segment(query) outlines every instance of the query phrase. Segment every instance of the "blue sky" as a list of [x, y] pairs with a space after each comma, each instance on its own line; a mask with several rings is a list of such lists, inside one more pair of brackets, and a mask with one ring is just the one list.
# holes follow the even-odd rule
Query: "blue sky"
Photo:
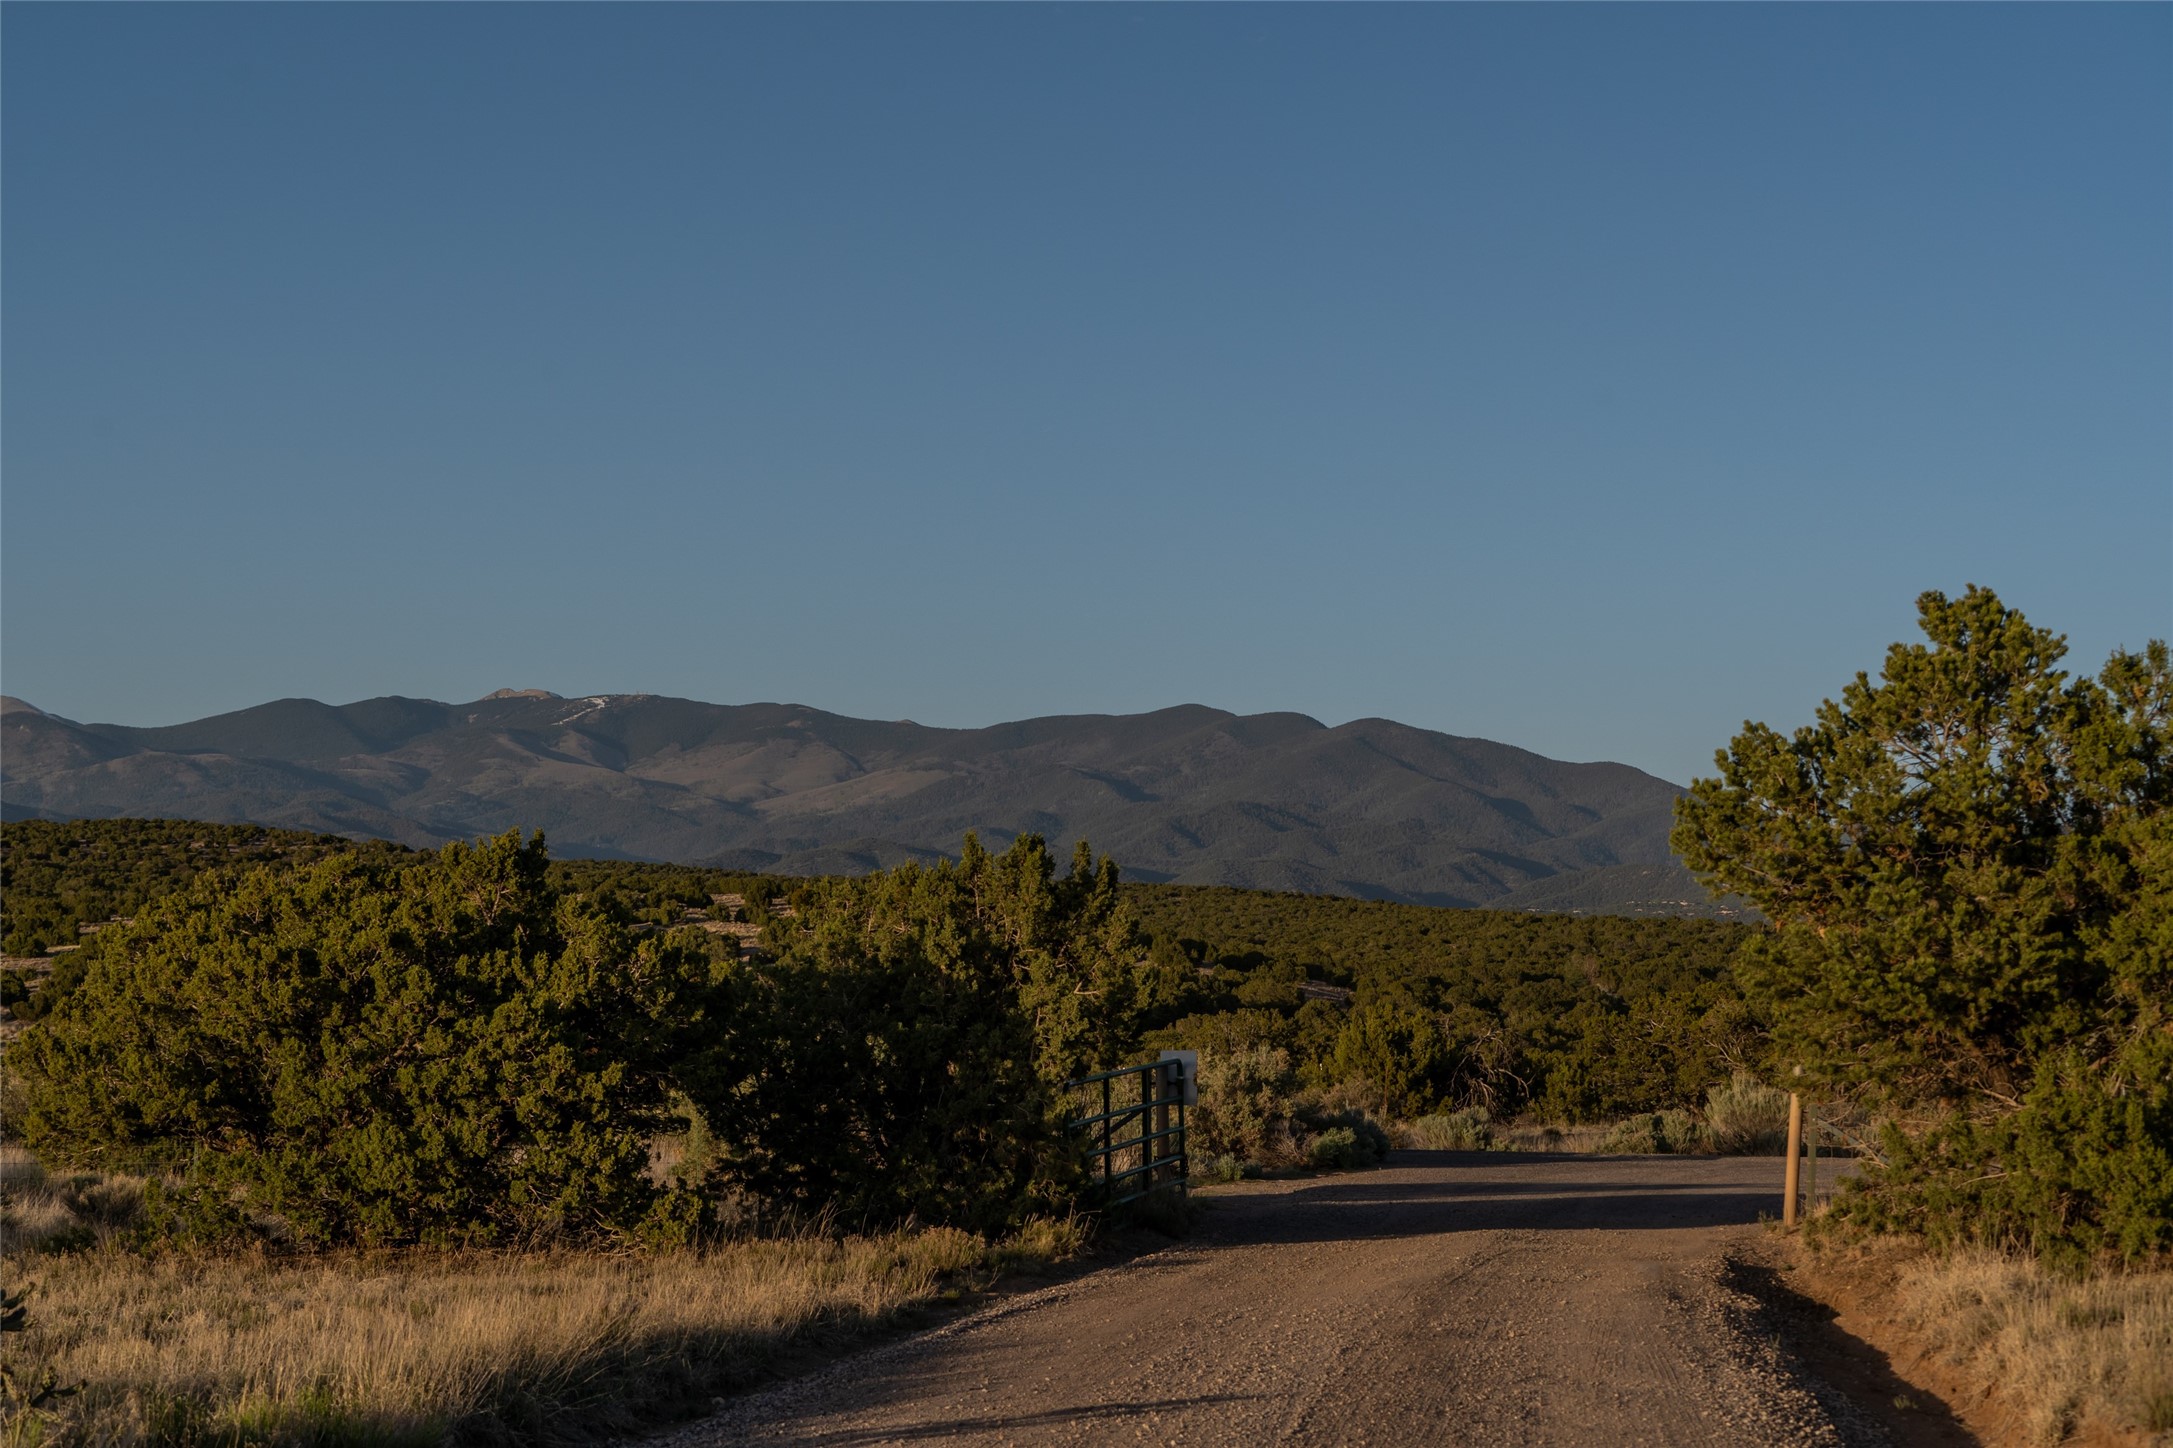
[[2081, 662], [2173, 632], [2173, 13], [2162, 6], [1925, 7], [10, 7], [2, 19], [0, 686], [71, 718], [166, 723], [285, 696], [472, 698], [501, 685], [794, 701], [851, 714], [958, 725], [1187, 703], [1403, 721], [1688, 779], [1748, 716], [1791, 727], [1912, 627], [1915, 594], [1980, 581], [2071, 638]]

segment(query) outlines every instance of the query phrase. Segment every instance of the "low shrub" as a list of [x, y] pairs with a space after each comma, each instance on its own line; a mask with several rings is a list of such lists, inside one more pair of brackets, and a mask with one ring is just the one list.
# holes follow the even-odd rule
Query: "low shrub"
[[1612, 1127], [1597, 1145], [1596, 1150], [1603, 1154], [1677, 1154], [1707, 1149], [1710, 1139], [1706, 1128], [1687, 1112], [1677, 1108], [1628, 1118]]
[[1493, 1149], [1498, 1145], [1494, 1124], [1484, 1107], [1472, 1107], [1453, 1112], [1426, 1116], [1408, 1124], [1406, 1133], [1411, 1145], [1421, 1149], [1436, 1150], [1477, 1151]]
[[1602, 1141], [1611, 1133], [1612, 1127], [1594, 1124], [1568, 1124], [1541, 1122], [1498, 1125], [1495, 1138], [1497, 1150], [1557, 1154], [1590, 1154], [1600, 1150]]
[[1072, 1215], [1031, 1218], [1013, 1234], [989, 1249], [988, 1263], [1001, 1270], [1033, 1270], [1077, 1257], [1086, 1250], [1092, 1240], [1092, 1228], [1088, 1218]]
[[1294, 1127], [1297, 1084], [1288, 1053], [1273, 1046], [1230, 1052], [1201, 1054], [1199, 1072], [1199, 1101], [1189, 1120], [1191, 1147], [1203, 1157], [1226, 1155], [1263, 1164], [1283, 1164], [1298, 1144]]
[[1705, 1116], [1711, 1132], [1713, 1149], [1723, 1154], [1769, 1154], [1785, 1150], [1790, 1093], [1761, 1084], [1747, 1074], [1737, 1072], [1729, 1083], [1709, 1088]]
[[1316, 1168], [1332, 1170], [1347, 1170], [1368, 1164], [1370, 1159], [1356, 1133], [1349, 1127], [1335, 1127], [1317, 1134], [1311, 1141], [1308, 1152], [1309, 1163]]
[[1370, 1116], [1362, 1112], [1347, 1110], [1330, 1114], [1313, 1114], [1306, 1117], [1307, 1124], [1320, 1131], [1346, 1130], [1352, 1133], [1362, 1159], [1357, 1165], [1371, 1165], [1385, 1160], [1394, 1145], [1388, 1131]]
[[16, 1146], [0, 1146], [0, 1194], [42, 1188], [49, 1178], [41, 1163], [30, 1153]]
[[1656, 1154], [1665, 1152], [1666, 1148], [1657, 1129], [1657, 1118], [1649, 1113], [1626, 1119], [1614, 1125], [1600, 1141], [1598, 1151], [1608, 1154]]
[[1386, 1132], [1376, 1123], [1361, 1113], [1345, 1112], [1318, 1120], [1319, 1129], [1307, 1146], [1307, 1164], [1319, 1169], [1348, 1170], [1369, 1167], [1384, 1160], [1393, 1145]]
[[1227, 1184], [1242, 1180], [1245, 1175], [1245, 1164], [1233, 1154], [1225, 1153], [1206, 1159], [1193, 1169], [1192, 1178], [1195, 1182], [1206, 1184]]

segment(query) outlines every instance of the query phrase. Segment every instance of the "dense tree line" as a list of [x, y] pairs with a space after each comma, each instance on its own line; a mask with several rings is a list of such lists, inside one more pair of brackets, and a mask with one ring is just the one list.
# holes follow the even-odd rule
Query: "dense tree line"
[[[260, 866], [291, 870], [346, 853], [390, 859], [416, 854], [397, 844], [249, 825], [223, 825], [181, 820], [123, 819], [12, 822], [0, 827], [0, 933], [9, 956], [34, 957], [51, 948], [78, 945], [89, 939], [82, 927], [100, 930], [209, 875], [240, 876]], [[638, 928], [669, 928], [695, 917], [714, 915], [760, 925], [768, 920], [770, 903], [807, 882], [753, 874], [658, 863], [567, 859], [548, 862], [549, 881], [560, 892], [583, 897], [616, 922]], [[0, 1000], [20, 1019], [35, 1020], [78, 984], [91, 957], [69, 950], [54, 956], [50, 976], [35, 988], [18, 975], [0, 976]], [[738, 895], [744, 903], [726, 908], [714, 904], [716, 895]]]
[[[1744, 927], [1721, 922], [1448, 910], [1345, 898], [1152, 885], [1115, 885], [1099, 921], [1105, 955], [1137, 952], [1129, 970], [1096, 985], [1090, 999], [1123, 1003], [1100, 1014], [1101, 1034], [1050, 1046], [1046, 1059], [1102, 1068], [1162, 1046], [1183, 1045], [1224, 1053], [1271, 1046], [1288, 1052], [1297, 1080], [1314, 1090], [1343, 1086], [1384, 1113], [1410, 1115], [1463, 1105], [1578, 1122], [1689, 1105], [1743, 1063], [1750, 1024], [1727, 967]], [[211, 869], [234, 873], [256, 864], [298, 867], [347, 849], [401, 855], [399, 848], [251, 827], [120, 820], [7, 826], [0, 839], [10, 871], [10, 917], [87, 919], [129, 914]], [[795, 969], [808, 928], [780, 929], [770, 910], [821, 912], [892, 879], [949, 878], [942, 869], [847, 880], [813, 880], [645, 862], [563, 859], [548, 863], [548, 884], [624, 928], [668, 930], [696, 916], [731, 915], [765, 930], [766, 958]], [[90, 958], [77, 951], [45, 995], [16, 1010], [31, 1019], [73, 986]], [[955, 868], [976, 879], [987, 871], [972, 847]], [[1308, 985], [1341, 987], [1348, 1000], [1307, 993]], [[1077, 1010], [1077, 1002], [1059, 998], [1035, 1010]]]
[[[99, 820], [10, 822], [0, 828], [0, 944], [10, 956], [35, 956], [50, 947], [77, 943], [80, 927], [132, 916], [148, 903], [181, 890], [205, 872], [239, 873], [259, 865], [299, 866], [342, 853], [402, 855], [414, 853], [395, 843], [242, 824], [214, 824], [184, 820], [116, 818]], [[577, 859], [550, 860], [549, 878], [560, 891], [588, 896], [629, 922], [674, 924], [688, 911], [707, 911], [717, 894], [741, 894], [758, 917], [768, 902], [805, 881], [675, 864]]]
[[[666, 863], [577, 859], [552, 860], [549, 875], [557, 889], [588, 898], [626, 922], [668, 927], [694, 916], [734, 917], [758, 924], [768, 921], [770, 903], [807, 886], [805, 880]], [[716, 896], [738, 895], [741, 905], [719, 908]]]
[[264, 863], [301, 864], [349, 851], [401, 853], [402, 847], [385, 842], [356, 843], [337, 837], [251, 825], [222, 825], [181, 820], [117, 819], [93, 821], [19, 821], [0, 826], [0, 946], [10, 956], [35, 956], [49, 947], [76, 943], [80, 926], [135, 915], [145, 904], [183, 888], [205, 871], [243, 869]]
[[1755, 1052], [1756, 1027], [1731, 976], [1730, 961], [1749, 930], [1728, 922], [1444, 910], [1382, 902], [1208, 888], [1134, 886], [1157, 960], [1176, 969], [1163, 977], [1153, 1041], [1224, 1052], [1269, 1047], [1288, 1052], [1300, 1080], [1319, 1089], [1342, 1085], [1388, 1114], [1414, 1116], [1441, 1109], [1482, 1107], [1498, 1117], [1528, 1112], [1563, 1121], [1598, 1120], [1695, 1104]]
[[41, 980], [13, 971], [0, 975], [0, 1003], [19, 1019], [35, 1020], [80, 982], [87, 959], [70, 947], [82, 943], [86, 926], [95, 932], [210, 873], [233, 873], [264, 864], [295, 866], [353, 850], [384, 855], [404, 853], [403, 846], [376, 841], [359, 844], [337, 837], [248, 825], [225, 825], [176, 820], [117, 819], [97, 821], [21, 821], [0, 826], [0, 941], [7, 956], [34, 957], [58, 946], [50, 971]]

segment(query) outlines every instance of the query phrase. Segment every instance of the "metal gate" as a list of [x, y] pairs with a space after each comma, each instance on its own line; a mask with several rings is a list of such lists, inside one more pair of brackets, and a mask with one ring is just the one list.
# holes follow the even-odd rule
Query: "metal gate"
[[1186, 1094], [1185, 1063], [1175, 1057], [1087, 1076], [1066, 1084], [1080, 1098], [1082, 1113], [1071, 1120], [1070, 1129], [1085, 1136], [1093, 1186], [1103, 1207], [1116, 1207], [1165, 1189], [1187, 1190], [1189, 1167], [1186, 1145]]

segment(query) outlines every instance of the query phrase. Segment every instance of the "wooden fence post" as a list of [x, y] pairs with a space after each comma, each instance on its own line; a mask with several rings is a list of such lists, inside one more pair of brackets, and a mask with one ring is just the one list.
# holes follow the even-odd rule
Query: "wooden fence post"
[[1791, 1091], [1789, 1101], [1789, 1114], [1787, 1138], [1787, 1159], [1785, 1171], [1783, 1225], [1790, 1228], [1796, 1225], [1798, 1217], [1798, 1195], [1800, 1180], [1800, 1154], [1802, 1142], [1802, 1104], [1800, 1094]]

